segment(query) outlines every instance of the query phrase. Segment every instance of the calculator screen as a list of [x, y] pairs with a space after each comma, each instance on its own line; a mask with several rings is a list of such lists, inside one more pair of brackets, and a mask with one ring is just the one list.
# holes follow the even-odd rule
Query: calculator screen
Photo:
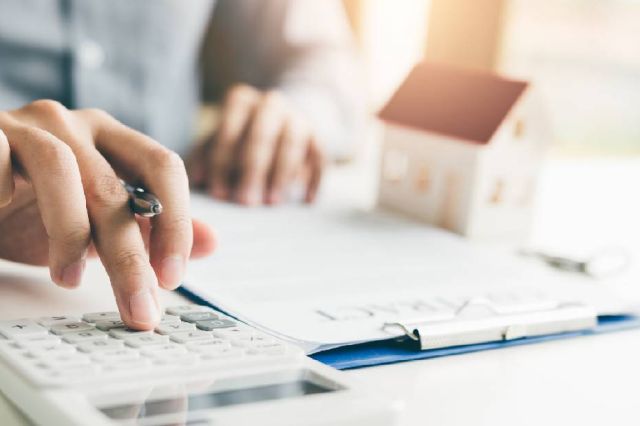
[[149, 417], [160, 415], [194, 411], [272, 400], [276, 400], [335, 391], [335, 389], [324, 387], [307, 380], [299, 380], [290, 382], [265, 385], [247, 388], [218, 391], [201, 394], [189, 395], [179, 398], [153, 400], [142, 403], [129, 404], [100, 408], [100, 411], [110, 418], [116, 420], [122, 420]]

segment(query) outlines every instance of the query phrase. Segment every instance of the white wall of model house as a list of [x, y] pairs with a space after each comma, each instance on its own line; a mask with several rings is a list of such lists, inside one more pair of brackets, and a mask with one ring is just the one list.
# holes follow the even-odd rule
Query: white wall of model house
[[536, 100], [532, 98], [529, 87], [520, 97], [487, 144], [480, 144], [401, 125], [389, 122], [385, 123], [378, 201], [380, 206], [404, 213], [439, 227], [448, 229], [471, 238], [522, 241], [527, 238], [531, 228], [536, 183], [548, 136], [543, 117]]

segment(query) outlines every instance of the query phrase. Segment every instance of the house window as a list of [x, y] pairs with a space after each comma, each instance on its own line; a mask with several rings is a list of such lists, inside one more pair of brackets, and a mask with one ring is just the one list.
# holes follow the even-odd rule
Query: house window
[[497, 179], [494, 183], [489, 196], [489, 200], [488, 200], [490, 204], [497, 205], [501, 204], [504, 200], [505, 187], [505, 183], [503, 179]]
[[524, 122], [522, 118], [519, 118], [515, 120], [513, 132], [514, 132], [514, 137], [518, 139], [523, 137], [525, 130], [525, 126]]
[[390, 150], [385, 153], [383, 164], [383, 176], [385, 180], [393, 183], [397, 183], [403, 180], [407, 177], [409, 160], [407, 154], [401, 151], [395, 150]]
[[420, 193], [425, 193], [429, 191], [431, 186], [431, 180], [429, 168], [423, 163], [419, 168], [416, 176], [415, 185], [416, 191]]

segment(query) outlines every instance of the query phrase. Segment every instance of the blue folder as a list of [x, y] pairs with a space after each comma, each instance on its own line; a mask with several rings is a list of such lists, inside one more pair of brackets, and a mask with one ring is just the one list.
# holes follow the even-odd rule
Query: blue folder
[[[599, 316], [597, 327], [578, 331], [539, 336], [527, 337], [511, 340], [491, 342], [426, 350], [420, 350], [416, 342], [406, 338], [397, 338], [386, 340], [345, 346], [313, 354], [310, 357], [339, 370], [353, 369], [416, 360], [433, 358], [509, 347], [543, 342], [560, 339], [599, 334], [636, 328], [640, 328], [640, 316], [631, 315]], [[196, 303], [209, 306], [215, 309], [219, 309], [186, 288], [180, 287], [178, 291]], [[223, 312], [232, 316], [227, 312]]]

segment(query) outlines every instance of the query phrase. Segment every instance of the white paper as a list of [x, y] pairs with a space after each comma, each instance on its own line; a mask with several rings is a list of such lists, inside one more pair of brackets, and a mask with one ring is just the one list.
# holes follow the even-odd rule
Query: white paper
[[346, 205], [293, 206], [251, 209], [214, 202], [196, 196], [193, 203], [195, 216], [211, 224], [217, 231], [219, 246], [213, 257], [190, 263], [186, 288], [233, 315], [258, 327], [297, 342], [311, 352], [329, 347], [392, 337], [382, 326], [385, 322], [418, 320], [428, 313], [427, 305], [436, 298], [458, 299], [495, 293], [550, 295], [565, 300], [584, 300], [596, 305], [600, 312], [617, 312], [626, 309], [603, 285], [567, 273], [559, 274], [533, 260], [521, 258], [509, 251], [469, 242], [454, 234], [384, 213], [353, 208]]

